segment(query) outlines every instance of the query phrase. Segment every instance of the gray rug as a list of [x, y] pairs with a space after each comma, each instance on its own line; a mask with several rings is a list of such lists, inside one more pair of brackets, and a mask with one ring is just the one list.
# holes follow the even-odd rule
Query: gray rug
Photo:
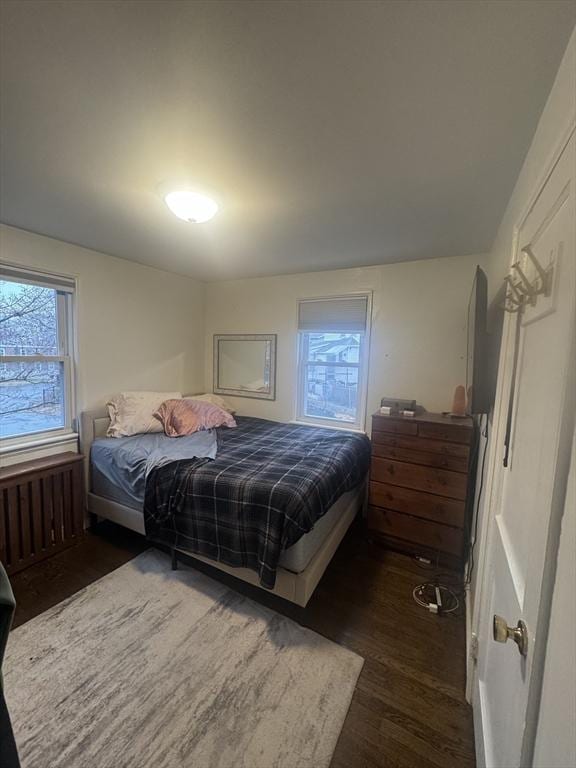
[[168, 557], [152, 549], [11, 633], [5, 665], [5, 688], [23, 768], [315, 768], [329, 765], [363, 662], [359, 656], [238, 594], [219, 583], [193, 570], [170, 571]]

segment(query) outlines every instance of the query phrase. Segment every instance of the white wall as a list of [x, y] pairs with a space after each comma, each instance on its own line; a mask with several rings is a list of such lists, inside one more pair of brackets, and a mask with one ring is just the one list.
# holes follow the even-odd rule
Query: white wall
[[132, 389], [199, 391], [203, 387], [204, 369], [204, 284], [191, 279], [6, 226], [0, 226], [0, 258], [7, 262], [77, 277], [77, 411], [102, 406], [109, 396], [121, 390]]
[[297, 344], [297, 304], [299, 299], [373, 290], [372, 328], [368, 391], [368, 414], [376, 410], [382, 396], [415, 398], [430, 411], [450, 410], [454, 388], [465, 381], [466, 330], [467, 308], [475, 266], [486, 261], [482, 255], [402, 263], [373, 267], [240, 280], [208, 284], [206, 298], [206, 389], [212, 389], [212, 336], [216, 333], [277, 333], [277, 400], [267, 401], [244, 398], [228, 398], [241, 414], [286, 421], [293, 419], [295, 415]]

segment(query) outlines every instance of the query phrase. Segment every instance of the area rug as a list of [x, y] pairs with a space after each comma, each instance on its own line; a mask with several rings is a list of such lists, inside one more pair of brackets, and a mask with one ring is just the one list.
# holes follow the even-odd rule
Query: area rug
[[10, 635], [5, 663], [4, 685], [23, 768], [319, 768], [329, 765], [363, 662], [361, 657], [185, 566], [171, 572], [167, 555], [150, 550], [17, 629]]

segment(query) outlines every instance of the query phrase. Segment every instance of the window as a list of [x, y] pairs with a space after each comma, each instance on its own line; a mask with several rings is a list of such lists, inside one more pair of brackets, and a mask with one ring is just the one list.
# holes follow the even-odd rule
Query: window
[[332, 426], [346, 426], [352, 428], [364, 428], [368, 336], [368, 324], [370, 297], [355, 295], [335, 298], [300, 301], [299, 306], [299, 346], [297, 419]]
[[52, 435], [71, 430], [73, 413], [72, 312], [74, 281], [66, 278], [53, 277], [12, 267], [2, 266], [0, 282], [0, 439], [10, 439], [47, 433]]

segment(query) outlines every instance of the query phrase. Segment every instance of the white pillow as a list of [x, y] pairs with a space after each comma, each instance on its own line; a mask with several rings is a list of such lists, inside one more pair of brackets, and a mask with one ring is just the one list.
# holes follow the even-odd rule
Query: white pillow
[[151, 392], [125, 391], [112, 398], [107, 404], [110, 420], [110, 425], [107, 432], [108, 437], [120, 437], [152, 432], [163, 432], [163, 427], [160, 421], [154, 418], [153, 414], [165, 400], [183, 397], [180, 392]]
[[235, 412], [234, 408], [221, 397], [215, 394], [209, 393], [204, 394], [196, 395], [186, 397], [185, 399], [197, 400], [207, 402], [216, 405], [231, 414]]

